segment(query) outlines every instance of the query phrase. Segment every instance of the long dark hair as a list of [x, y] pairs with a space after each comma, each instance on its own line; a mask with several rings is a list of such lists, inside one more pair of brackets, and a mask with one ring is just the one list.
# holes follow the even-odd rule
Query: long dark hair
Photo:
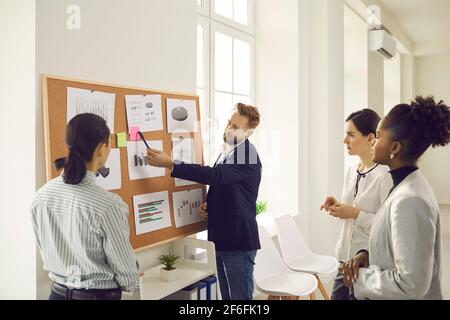
[[426, 97], [419, 96], [410, 104], [401, 104], [394, 107], [386, 117], [383, 125], [385, 129], [391, 131], [391, 140], [402, 142], [405, 149], [404, 156], [409, 160], [416, 160], [420, 158], [430, 146], [436, 147], [439, 146], [445, 146], [450, 143], [450, 108], [442, 101], [436, 103], [433, 97]]
[[352, 121], [356, 128], [366, 137], [370, 134], [376, 134], [376, 130], [378, 125], [381, 120], [380, 116], [374, 111], [370, 109], [363, 109], [353, 113], [346, 119], [346, 122]]
[[110, 131], [104, 119], [94, 114], [80, 114], [73, 118], [67, 126], [65, 140], [69, 150], [68, 156], [63, 158], [57, 159], [54, 163], [57, 170], [64, 169], [63, 177], [65, 184], [75, 185], [79, 184], [85, 176], [87, 171], [86, 164], [92, 160], [94, 152], [100, 143], [109, 144]]

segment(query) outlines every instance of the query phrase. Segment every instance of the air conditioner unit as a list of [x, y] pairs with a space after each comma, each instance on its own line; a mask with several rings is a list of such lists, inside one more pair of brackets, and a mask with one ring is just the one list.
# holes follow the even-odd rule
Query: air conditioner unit
[[378, 52], [382, 55], [387, 59], [391, 59], [396, 56], [397, 48], [397, 44], [394, 38], [385, 30], [379, 29], [381, 30], [369, 30], [369, 50], [371, 51]]

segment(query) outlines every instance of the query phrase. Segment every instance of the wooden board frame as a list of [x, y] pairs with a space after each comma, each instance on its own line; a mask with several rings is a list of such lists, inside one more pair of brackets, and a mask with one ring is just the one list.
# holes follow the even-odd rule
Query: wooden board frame
[[[116, 148], [117, 144], [116, 133], [126, 132], [129, 141], [125, 102], [125, 95], [162, 95], [163, 131], [143, 133], [147, 140], [163, 140], [163, 151], [170, 155], [172, 151], [172, 134], [167, 133], [167, 99], [178, 99], [195, 100], [197, 108], [197, 120], [200, 125], [200, 119], [199, 97], [191, 94], [161, 91], [132, 87], [47, 75], [43, 75], [42, 80], [46, 165], [47, 175], [47, 182], [61, 174], [53, 166], [53, 160], [67, 155], [67, 147], [64, 140], [67, 123], [67, 88], [69, 87], [115, 94], [115, 130], [111, 148]], [[127, 154], [127, 148], [120, 148], [122, 188], [113, 192], [122, 197], [129, 207], [130, 242], [135, 251], [141, 251], [170, 242], [204, 231], [206, 227], [206, 222], [199, 223], [175, 229], [174, 213], [172, 199], [172, 192], [183, 191], [202, 188], [203, 198], [206, 199], [206, 187], [199, 184], [181, 187], [175, 187], [174, 179], [170, 177], [170, 172], [166, 169], [166, 175], [162, 177], [133, 181], [129, 181]], [[133, 196], [157, 192], [168, 191], [170, 211], [172, 222], [171, 227], [145, 234], [136, 236], [134, 219]], [[201, 128], [198, 124], [198, 132], [189, 134], [194, 139], [195, 159], [202, 159], [196, 163], [204, 164]]]

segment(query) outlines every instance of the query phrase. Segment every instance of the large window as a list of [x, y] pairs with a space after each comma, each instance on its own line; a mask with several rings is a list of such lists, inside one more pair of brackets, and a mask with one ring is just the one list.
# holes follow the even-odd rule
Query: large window
[[222, 144], [222, 134], [228, 119], [236, 103], [240, 102], [250, 104], [254, 103], [254, 27], [253, 23], [254, 5], [254, 0], [197, 0], [199, 6], [197, 58], [197, 90], [201, 100], [203, 120], [202, 127], [206, 129], [205, 142], [205, 161], [211, 165], [215, 160]]
[[[223, 142], [223, 132], [233, 109], [236, 103], [240, 102], [254, 105], [254, 21], [254, 0], [197, 0], [198, 7], [197, 48], [197, 93], [200, 98], [204, 144], [204, 156], [206, 165], [211, 165], [215, 162]], [[198, 239], [206, 239], [208, 235], [204, 232], [197, 235]], [[197, 258], [201, 258], [204, 254], [203, 250], [196, 250]]]
[[253, 62], [253, 38], [224, 25], [218, 24], [213, 24], [212, 32], [214, 39], [211, 52], [213, 64], [212, 67], [212, 81], [211, 83], [213, 90], [211, 94], [211, 101], [214, 108], [213, 112], [216, 125], [217, 134], [214, 140], [215, 154], [222, 143], [222, 132], [224, 131], [226, 123], [236, 103], [240, 102], [249, 104], [253, 103]]

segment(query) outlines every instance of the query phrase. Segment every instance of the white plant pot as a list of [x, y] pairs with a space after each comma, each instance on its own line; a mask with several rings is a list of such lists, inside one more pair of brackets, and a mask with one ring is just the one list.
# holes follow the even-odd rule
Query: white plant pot
[[177, 280], [179, 274], [179, 270], [177, 269], [171, 270], [169, 271], [162, 268], [160, 270], [161, 277], [163, 281], [167, 282], [171, 282]]

